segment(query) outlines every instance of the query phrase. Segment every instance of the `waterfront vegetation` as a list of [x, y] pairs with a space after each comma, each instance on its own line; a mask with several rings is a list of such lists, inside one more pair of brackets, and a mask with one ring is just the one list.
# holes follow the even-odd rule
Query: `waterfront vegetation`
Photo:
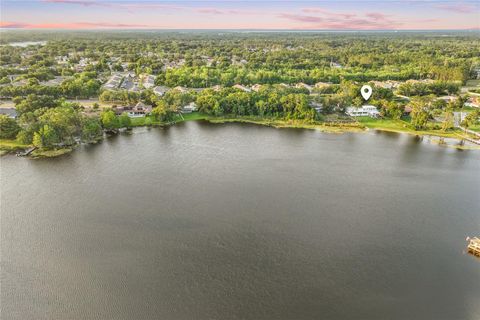
[[[277, 127], [309, 128], [330, 132], [358, 131], [372, 129], [460, 138], [469, 135], [458, 127], [479, 131], [479, 108], [466, 103], [474, 98], [478, 90], [480, 69], [480, 43], [474, 35], [458, 32], [445, 37], [435, 33], [320, 34], [276, 33], [241, 34], [232, 33], [225, 36], [209, 33], [182, 34], [178, 33], [135, 33], [127, 36], [123, 33], [45, 32], [4, 32], [1, 42], [16, 37], [47, 40], [46, 44], [24, 47], [0, 46], [0, 97], [9, 101], [16, 107], [17, 119], [12, 119], [4, 115], [0, 116], [0, 149], [8, 152], [35, 146], [34, 156], [56, 156], [80, 143], [94, 143], [102, 139], [105, 133], [110, 134], [140, 126], [167, 126], [184, 121], [203, 120], [214, 122], [246, 122]], [[352, 118], [345, 113], [348, 107], [360, 107], [365, 103], [360, 94], [360, 87], [368, 81], [373, 88], [373, 94], [368, 103], [378, 107], [380, 118]], [[141, 117], [118, 112], [116, 107], [134, 105], [139, 102], [152, 106], [151, 112]], [[119, 72], [123, 75], [112, 89], [104, 85]], [[183, 113], [183, 107], [193, 103], [199, 112]], [[454, 112], [468, 114], [461, 123], [455, 122]], [[148, 86], [144, 80], [153, 77]], [[160, 94], [154, 88], [165, 88]]]

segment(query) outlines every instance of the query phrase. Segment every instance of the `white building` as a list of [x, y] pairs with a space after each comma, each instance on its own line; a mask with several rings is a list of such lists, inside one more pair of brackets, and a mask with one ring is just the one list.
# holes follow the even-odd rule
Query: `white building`
[[195, 102], [192, 102], [187, 105], [182, 107], [181, 113], [191, 113], [197, 111], [197, 106]]
[[375, 106], [371, 105], [364, 105], [360, 107], [348, 107], [346, 110], [346, 114], [347, 114], [353, 117], [366, 116], [372, 117], [374, 118], [378, 117], [380, 113], [379, 112]]

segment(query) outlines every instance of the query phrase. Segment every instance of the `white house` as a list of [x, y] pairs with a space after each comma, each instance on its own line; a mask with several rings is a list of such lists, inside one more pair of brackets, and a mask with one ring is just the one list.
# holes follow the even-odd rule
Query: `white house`
[[152, 106], [148, 105], [143, 104], [145, 103], [139, 102], [138, 102], [134, 108], [130, 111], [128, 112], [128, 116], [132, 118], [143, 117], [144, 117], [152, 111]]
[[197, 111], [197, 106], [195, 102], [192, 102], [187, 105], [182, 107], [181, 113], [191, 113]]
[[366, 116], [368, 116], [374, 118], [378, 117], [380, 113], [379, 112], [375, 106], [371, 105], [364, 105], [360, 107], [348, 107], [346, 110], [346, 114], [347, 114], [353, 117]]

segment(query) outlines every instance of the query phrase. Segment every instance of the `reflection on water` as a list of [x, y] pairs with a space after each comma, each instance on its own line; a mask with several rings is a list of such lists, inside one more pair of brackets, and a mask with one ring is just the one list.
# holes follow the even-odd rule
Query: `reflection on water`
[[464, 254], [466, 236], [479, 235], [480, 152], [439, 147], [413, 136], [372, 131], [364, 134], [324, 134], [316, 131], [277, 129], [251, 125], [192, 122], [168, 128], [140, 128], [129, 134], [110, 137], [97, 145], [83, 146], [71, 154], [57, 159], [32, 160], [7, 156], [1, 159], [1, 179], [2, 319], [452, 319], [479, 319], [480, 267], [477, 259]]

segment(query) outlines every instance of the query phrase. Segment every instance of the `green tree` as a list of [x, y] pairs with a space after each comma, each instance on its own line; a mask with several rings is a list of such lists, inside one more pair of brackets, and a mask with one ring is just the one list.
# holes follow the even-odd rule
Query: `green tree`
[[119, 126], [123, 128], [131, 128], [132, 124], [131, 118], [129, 117], [127, 113], [123, 112], [118, 118], [119, 122]]
[[89, 142], [97, 140], [101, 138], [103, 133], [102, 127], [100, 122], [98, 118], [94, 117], [86, 117], [83, 119], [82, 126], [82, 141], [87, 142]]
[[33, 143], [35, 147], [49, 149], [55, 146], [59, 141], [58, 137], [54, 129], [53, 129], [48, 125], [44, 125], [39, 131], [34, 133], [33, 139]]
[[5, 115], [0, 115], [0, 138], [5, 139], [14, 139], [20, 130], [21, 129], [15, 120]]
[[454, 116], [453, 111], [451, 108], [447, 108], [444, 113], [444, 119], [442, 123], [442, 130], [445, 131], [446, 131], [453, 128], [454, 126]]
[[104, 129], [110, 130], [117, 129], [119, 126], [119, 122], [118, 118], [112, 110], [106, 110], [101, 113], [100, 118], [101, 116], [101, 122]]
[[425, 128], [431, 116], [432, 97], [424, 96], [422, 97], [414, 97], [411, 101], [412, 113], [411, 111], [412, 125], [418, 130]]

